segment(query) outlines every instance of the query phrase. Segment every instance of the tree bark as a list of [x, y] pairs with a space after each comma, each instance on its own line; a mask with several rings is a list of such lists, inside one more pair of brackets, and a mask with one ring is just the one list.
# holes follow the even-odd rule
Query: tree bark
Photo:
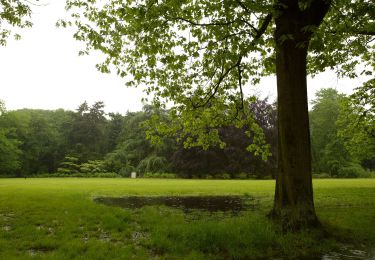
[[306, 31], [306, 26], [319, 26], [328, 10], [329, 4], [326, 0], [314, 0], [306, 10], [301, 10], [298, 5], [298, 0], [280, 0], [279, 5], [278, 15], [275, 19], [276, 27], [275, 35], [276, 49], [276, 66], [278, 97], [278, 172], [277, 171], [274, 207], [269, 216], [281, 221], [284, 230], [298, 230], [305, 227], [318, 226], [319, 222], [315, 212], [313, 196], [311, 165], [311, 152], [309, 126], [307, 90], [306, 71], [308, 46], [312, 32]]

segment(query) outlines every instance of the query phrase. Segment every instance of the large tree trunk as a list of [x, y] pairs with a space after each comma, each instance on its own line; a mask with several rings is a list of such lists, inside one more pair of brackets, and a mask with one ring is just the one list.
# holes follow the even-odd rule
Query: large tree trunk
[[306, 73], [307, 53], [311, 33], [304, 30], [305, 26], [310, 25], [319, 26], [330, 5], [324, 0], [318, 0], [312, 1], [311, 6], [303, 12], [298, 6], [298, 0], [281, 0], [280, 13], [275, 19], [276, 25], [275, 37], [276, 47], [276, 66], [278, 97], [278, 170], [276, 181], [274, 207], [270, 215], [281, 222], [285, 230], [296, 230], [306, 227], [320, 225], [315, 213], [313, 195], [311, 165], [311, 154], [309, 126]]

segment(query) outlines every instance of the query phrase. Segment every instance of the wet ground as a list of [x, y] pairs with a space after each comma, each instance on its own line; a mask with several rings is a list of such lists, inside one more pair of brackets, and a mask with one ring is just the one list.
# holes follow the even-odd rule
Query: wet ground
[[369, 260], [375, 260], [375, 249], [371, 250], [369, 250], [364, 245], [363, 247], [359, 249], [349, 245], [344, 245], [342, 246], [341, 246], [340, 250], [336, 252], [332, 252], [328, 253], [321, 258], [323, 260], [350, 260], [354, 259]]
[[[258, 202], [252, 196], [129, 196], [127, 197], [99, 197], [94, 199], [94, 201], [110, 206], [116, 206], [127, 209], [138, 209], [147, 206], [164, 206], [181, 209], [186, 213], [199, 211], [212, 213], [219, 212], [228, 212], [235, 215], [243, 211], [250, 210], [256, 210]], [[326, 254], [321, 257], [312, 258], [312, 259], [331, 260], [350, 260], [354, 259], [371, 260], [375, 260], [375, 250], [369, 250], [365, 246], [362, 248], [357, 248], [347, 245], [342, 245], [340, 249], [336, 252], [331, 252]]]
[[184, 212], [188, 212], [196, 210], [211, 212], [227, 212], [238, 213], [242, 211], [254, 209], [256, 205], [254, 198], [247, 196], [130, 196], [128, 197], [113, 197], [115, 198], [107, 197], [101, 197], [94, 199], [97, 202], [112, 206], [117, 206], [128, 209], [137, 209], [146, 206], [150, 206], [163, 205], [169, 207], [182, 209]]

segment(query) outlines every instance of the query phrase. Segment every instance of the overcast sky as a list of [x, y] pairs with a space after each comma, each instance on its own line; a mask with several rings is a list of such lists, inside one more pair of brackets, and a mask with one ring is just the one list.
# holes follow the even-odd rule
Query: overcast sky
[[[104, 101], [107, 112], [117, 112], [136, 111], [142, 108], [141, 98], [144, 95], [140, 89], [128, 88], [124, 86], [124, 81], [115, 75], [102, 74], [96, 70], [95, 64], [101, 61], [99, 54], [82, 57], [77, 54], [83, 45], [72, 38], [73, 29], [63, 29], [55, 27], [57, 19], [65, 17], [64, 0], [50, 2], [47, 6], [35, 8], [32, 20], [34, 24], [33, 28], [21, 31], [22, 39], [18, 41], [10, 40], [5, 47], [0, 46], [0, 71], [1, 75], [0, 86], [0, 99], [4, 101], [8, 110], [27, 108], [56, 109], [61, 108], [74, 110], [85, 100], [91, 104], [96, 101]], [[334, 73], [326, 72], [312, 79], [308, 79], [308, 94], [310, 100], [314, 97], [314, 93], [321, 88], [332, 87], [343, 93], [351, 93], [353, 88], [360, 85], [364, 80], [360, 78], [355, 80], [343, 79], [337, 79]], [[259, 93], [262, 97], [269, 96], [274, 100], [276, 96], [276, 82], [275, 77], [264, 79], [258, 87], [248, 87], [252, 93]]]

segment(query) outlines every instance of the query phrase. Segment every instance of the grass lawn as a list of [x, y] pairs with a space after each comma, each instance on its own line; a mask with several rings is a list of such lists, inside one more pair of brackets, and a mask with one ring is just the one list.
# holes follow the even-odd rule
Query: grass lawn
[[[315, 201], [318, 216], [328, 232], [323, 232], [314, 230], [291, 234], [282, 234], [279, 227], [268, 221], [265, 215], [271, 209], [274, 189], [274, 180], [193, 180], [119, 179], [50, 178], [42, 179], [34, 179], [0, 179], [0, 259], [20, 259], [37, 258], [60, 259], [151, 259], [267, 259], [272, 258], [293, 259], [318, 259], [327, 252], [340, 250], [347, 245], [356, 248], [365, 249], [369, 252], [375, 248], [375, 179], [334, 180], [314, 180]], [[209, 214], [200, 213], [184, 214], [182, 210], [160, 206], [146, 207], [134, 210], [127, 210], [95, 203], [92, 198], [100, 196], [151, 195], [222, 195], [224, 194], [253, 196], [260, 202], [257, 210], [244, 212], [236, 216], [231, 216], [223, 213]]]

